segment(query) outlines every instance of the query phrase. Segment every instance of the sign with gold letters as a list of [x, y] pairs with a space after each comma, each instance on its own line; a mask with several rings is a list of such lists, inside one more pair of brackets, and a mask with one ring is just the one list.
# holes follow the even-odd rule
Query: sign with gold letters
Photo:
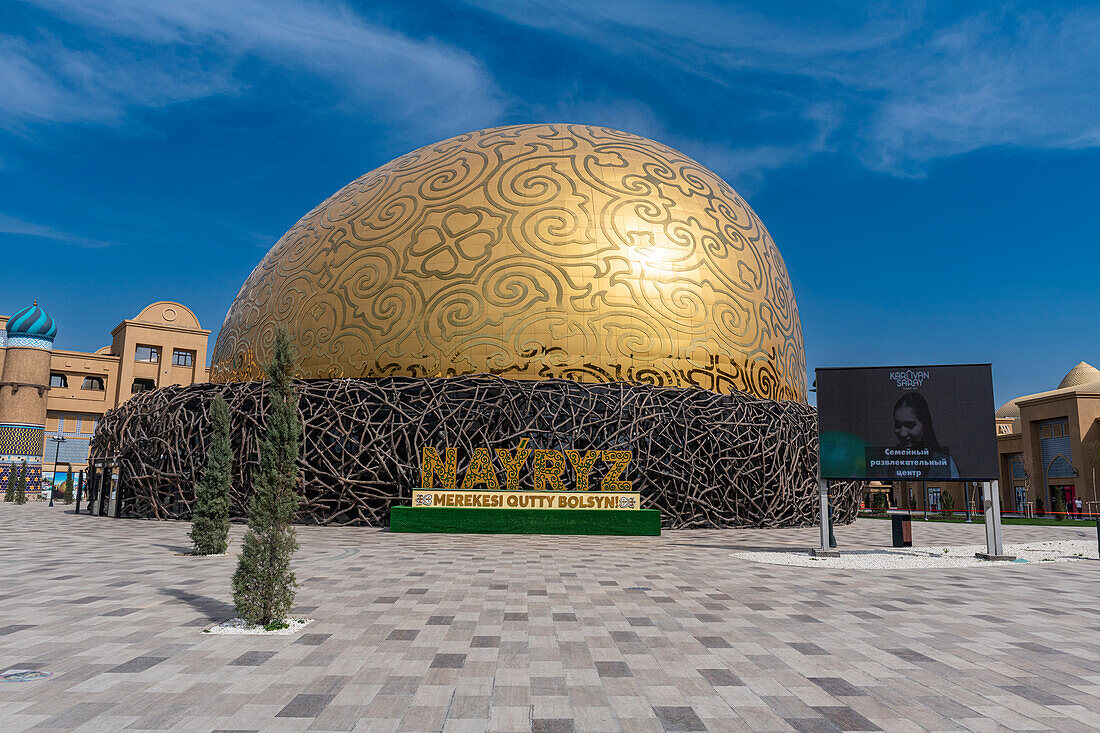
[[[413, 491], [413, 507], [464, 507], [542, 509], [640, 509], [640, 495], [631, 491], [631, 482], [623, 476], [633, 456], [630, 450], [575, 450], [533, 449], [528, 447], [529, 440], [524, 438], [514, 450], [479, 447], [475, 449], [461, 481], [457, 473], [457, 450], [450, 446], [441, 451], [433, 447], [423, 447], [421, 486]], [[520, 490], [521, 473], [530, 469], [533, 490]], [[597, 487], [590, 479], [598, 462], [602, 463], [603, 475]], [[494, 458], [503, 470], [503, 477], [498, 472]]]
[[533, 509], [614, 509], [635, 510], [640, 508], [639, 494], [635, 492], [603, 492], [581, 493], [572, 491], [558, 492], [510, 491], [505, 490], [487, 491], [473, 491], [433, 489], [413, 489], [412, 507], [459, 507]]

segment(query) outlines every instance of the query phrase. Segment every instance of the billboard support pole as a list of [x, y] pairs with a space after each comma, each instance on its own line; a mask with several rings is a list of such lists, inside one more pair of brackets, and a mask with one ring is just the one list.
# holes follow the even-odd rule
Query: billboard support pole
[[814, 548], [809, 551], [813, 557], [840, 557], [839, 551], [830, 548], [830, 517], [828, 487], [827, 480], [818, 477], [818, 492], [820, 512], [821, 538], [821, 548]]
[[998, 481], [982, 482], [983, 502], [983, 508], [985, 516], [987, 547], [987, 553], [974, 553], [979, 559], [1007, 561], [1016, 560], [1015, 556], [1004, 555], [1003, 548]]

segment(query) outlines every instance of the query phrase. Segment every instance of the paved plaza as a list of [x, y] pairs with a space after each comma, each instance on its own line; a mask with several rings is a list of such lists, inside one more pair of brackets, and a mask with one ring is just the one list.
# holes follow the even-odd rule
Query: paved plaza
[[[1100, 563], [1093, 561], [938, 570], [846, 571], [768, 565], [729, 558], [733, 550], [811, 546], [817, 529], [668, 531], [657, 538], [402, 535], [366, 528], [301, 527], [295, 567], [301, 584], [296, 614], [316, 620], [295, 637], [214, 637], [201, 630], [233, 616], [229, 584], [243, 527], [234, 526], [230, 557], [188, 558], [188, 524], [94, 518], [33, 502], [23, 507], [0, 503], [3, 561], [0, 571], [0, 668], [50, 671], [50, 679], [0, 683], [0, 730], [575, 731], [1095, 730], [1100, 727]], [[916, 544], [966, 545], [984, 542], [983, 526], [913, 523]], [[836, 530], [842, 549], [889, 544], [889, 522], [864, 520]], [[1095, 529], [1007, 526], [1005, 543], [1095, 537]]]

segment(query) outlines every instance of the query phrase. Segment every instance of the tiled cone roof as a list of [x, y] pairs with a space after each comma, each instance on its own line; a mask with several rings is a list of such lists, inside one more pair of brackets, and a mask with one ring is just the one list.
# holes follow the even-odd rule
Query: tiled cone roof
[[19, 311], [10, 317], [5, 328], [10, 336], [32, 336], [52, 341], [56, 335], [57, 328], [53, 318], [35, 303]]
[[1096, 382], [1100, 382], [1100, 370], [1083, 361], [1078, 364], [1063, 378], [1058, 387], [1059, 389], [1071, 387], [1077, 387]]
[[1004, 404], [996, 413], [996, 418], [1020, 418], [1019, 402], [1063, 392], [1067, 393], [1082, 389], [1086, 391], [1095, 390], [1100, 390], [1100, 370], [1087, 363], [1082, 361], [1067, 373], [1056, 389], [1016, 398]]

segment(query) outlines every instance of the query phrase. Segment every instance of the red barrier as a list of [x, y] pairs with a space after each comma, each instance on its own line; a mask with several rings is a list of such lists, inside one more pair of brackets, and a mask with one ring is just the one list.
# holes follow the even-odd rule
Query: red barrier
[[[1092, 520], [1100, 518], [1100, 512], [1091, 512], [1083, 510], [1079, 512], [1073, 511], [1056, 512], [1048, 510], [1041, 514], [1037, 513], [1029, 515], [1025, 513], [1007, 511], [1001, 510], [1002, 518], [1023, 518], [1036, 519], [1061, 517], [1067, 519]], [[925, 515], [940, 517], [944, 515], [943, 510], [935, 508], [924, 509], [914, 508], [907, 509], [899, 507], [889, 507], [880, 511], [907, 511], [914, 515]], [[965, 510], [953, 510], [947, 513], [953, 517], [964, 517], [968, 515]], [[984, 512], [981, 508], [970, 511], [970, 517], [984, 517]], [[861, 504], [860, 511], [873, 514], [882, 512], [874, 509], [869, 509]]]

